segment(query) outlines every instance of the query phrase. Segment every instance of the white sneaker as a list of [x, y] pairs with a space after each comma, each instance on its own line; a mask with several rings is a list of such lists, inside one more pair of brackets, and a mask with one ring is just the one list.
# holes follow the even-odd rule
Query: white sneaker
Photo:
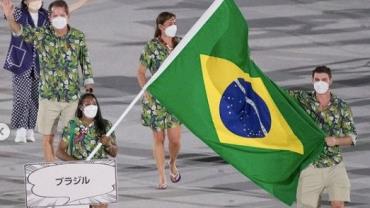
[[27, 130], [24, 128], [19, 128], [21, 129], [17, 129], [16, 134], [15, 140], [13, 140], [17, 143], [21, 143], [20, 142], [26, 143], [27, 142], [26, 138]]
[[26, 141], [29, 142], [35, 142], [35, 138], [33, 129], [27, 129], [26, 136]]

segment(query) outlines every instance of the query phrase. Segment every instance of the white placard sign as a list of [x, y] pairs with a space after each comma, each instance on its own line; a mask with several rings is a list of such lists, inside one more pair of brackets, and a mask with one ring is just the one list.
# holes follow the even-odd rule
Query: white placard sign
[[34, 163], [25, 165], [26, 206], [31, 208], [38, 207], [70, 206], [77, 205], [83, 205], [103, 203], [107, 204], [117, 202], [117, 189], [116, 166], [115, 160], [96, 160], [94, 161], [76, 161], [45, 163]]

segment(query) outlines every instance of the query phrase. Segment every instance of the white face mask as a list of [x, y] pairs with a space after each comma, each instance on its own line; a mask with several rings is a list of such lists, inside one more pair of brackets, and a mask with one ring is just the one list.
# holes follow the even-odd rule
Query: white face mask
[[66, 27], [67, 23], [67, 18], [59, 16], [56, 17], [51, 20], [51, 22], [53, 27], [57, 29], [62, 29]]
[[95, 117], [96, 115], [98, 110], [98, 106], [96, 105], [89, 105], [87, 106], [86, 106], [83, 108], [83, 112], [84, 116], [90, 119], [96, 118]]
[[42, 7], [42, 1], [40, 0], [38, 1], [32, 1], [28, 3], [28, 7], [30, 10], [37, 11]]
[[315, 91], [319, 94], [325, 94], [329, 89], [329, 84], [327, 82], [321, 81], [316, 81], [318, 82], [314, 82], [314, 87]]
[[172, 37], [171, 38], [176, 36], [177, 28], [177, 26], [176, 25], [172, 25], [168, 27], [167, 27], [164, 32], [165, 32], [165, 33], [168, 37]]

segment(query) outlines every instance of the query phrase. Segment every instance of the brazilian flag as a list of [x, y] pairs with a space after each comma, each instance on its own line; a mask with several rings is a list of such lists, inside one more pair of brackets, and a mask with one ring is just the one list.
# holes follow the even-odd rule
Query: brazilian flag
[[200, 139], [217, 153], [226, 161], [251, 180], [283, 202], [290, 205], [295, 201], [297, 185], [300, 171], [316, 158], [323, 147], [324, 134], [298, 104], [266, 76], [250, 58], [248, 42], [248, 26], [243, 16], [235, 3], [231, 0], [216, 0], [197, 22], [165, 61], [155, 75], [148, 84], [148, 90], [172, 113], [182, 122]]

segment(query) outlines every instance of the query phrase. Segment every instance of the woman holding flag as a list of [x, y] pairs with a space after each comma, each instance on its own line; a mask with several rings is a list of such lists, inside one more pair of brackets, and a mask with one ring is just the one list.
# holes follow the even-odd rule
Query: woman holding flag
[[[112, 125], [109, 121], [103, 118], [98, 101], [95, 95], [87, 92], [86, 94], [82, 95], [78, 103], [78, 107], [75, 114], [75, 118], [69, 121], [68, 125], [63, 129], [62, 138], [60, 141], [56, 155], [60, 159], [64, 161], [81, 160], [86, 160], [96, 145], [100, 142], [104, 146], [94, 155], [93, 159], [106, 159], [110, 157], [117, 157], [118, 148], [115, 135], [114, 133], [107, 137], [106, 134]], [[90, 208], [107, 208], [108, 204], [95, 204], [90, 206]]]
[[98, 101], [95, 95], [87, 92], [86, 94], [82, 95], [78, 103], [78, 107], [75, 114], [75, 118], [69, 121], [67, 126], [63, 128], [62, 138], [59, 144], [56, 156], [63, 161], [78, 160], [86, 160], [99, 141], [104, 146], [94, 155], [93, 159], [106, 159], [109, 157], [116, 157], [118, 150], [115, 134], [114, 133], [109, 137], [105, 135], [112, 126], [112, 125], [109, 121], [103, 118]]
[[[145, 92], [142, 104], [143, 110], [141, 117], [142, 119], [142, 124], [151, 128], [153, 133], [153, 138], [154, 142], [153, 149], [153, 153], [159, 175], [159, 182], [158, 189], [166, 189], [167, 187], [165, 176], [165, 157], [164, 144], [166, 133], [169, 141], [169, 153], [170, 159], [168, 163], [170, 171], [170, 179], [174, 184], [180, 181], [181, 177], [180, 173], [176, 166], [176, 160], [180, 147], [180, 136], [181, 130], [180, 123], [176, 117], [167, 111], [165, 107], [160, 104], [159, 101], [147, 92]], [[138, 70], [137, 77], [139, 85], [142, 87], [147, 83], [146, 71], [149, 70], [151, 76], [156, 73], [160, 66], [163, 62], [176, 46], [179, 42], [180, 38], [176, 36], [177, 29], [176, 22], [176, 16], [169, 12], [161, 12], [156, 19], [156, 26], [154, 38], [147, 43], [140, 57], [140, 64]]]

